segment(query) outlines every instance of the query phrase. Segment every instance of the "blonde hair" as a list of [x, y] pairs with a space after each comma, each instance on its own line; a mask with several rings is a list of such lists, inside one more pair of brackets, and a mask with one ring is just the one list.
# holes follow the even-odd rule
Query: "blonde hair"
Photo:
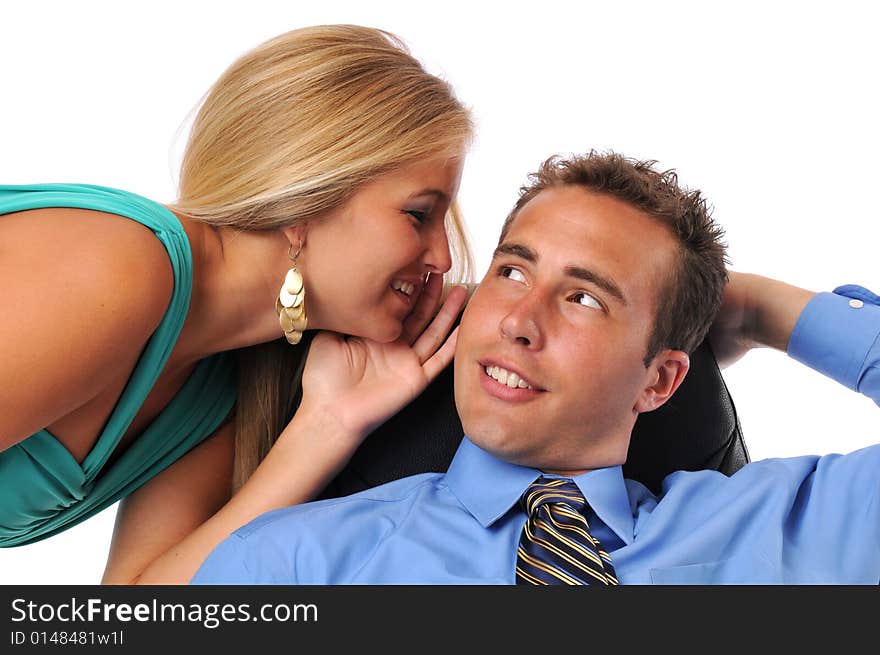
[[[345, 202], [361, 185], [400, 167], [429, 158], [461, 156], [474, 135], [471, 117], [446, 82], [426, 72], [398, 37], [382, 30], [350, 25], [301, 28], [275, 37], [242, 56], [217, 80], [204, 99], [192, 127], [181, 167], [179, 199], [171, 208], [205, 224], [251, 230], [273, 230], [314, 219]], [[266, 455], [298, 404], [299, 384], [308, 341], [295, 348], [277, 341], [239, 350], [234, 489], [240, 487]], [[473, 267], [472, 254], [455, 204], [445, 218], [454, 264], [453, 279], [468, 280]]]

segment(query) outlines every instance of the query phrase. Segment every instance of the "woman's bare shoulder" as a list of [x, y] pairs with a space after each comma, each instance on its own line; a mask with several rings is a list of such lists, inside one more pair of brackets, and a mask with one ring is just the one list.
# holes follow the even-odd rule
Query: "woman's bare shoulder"
[[0, 216], [0, 277], [4, 282], [5, 311], [0, 316], [0, 387], [7, 391], [0, 395], [0, 451], [93, 399], [130, 359], [140, 351], [163, 317], [174, 287], [173, 272], [163, 245], [149, 229], [133, 220], [89, 210], [53, 208], [27, 211]]
[[109, 320], [112, 311], [124, 309], [131, 319], [160, 319], [170, 298], [174, 283], [171, 264], [163, 245], [149, 228], [131, 219], [92, 210], [65, 208], [47, 208], [0, 216], [0, 263], [6, 288], [17, 291], [21, 302], [39, 300], [40, 304], [73, 310], [84, 305]]

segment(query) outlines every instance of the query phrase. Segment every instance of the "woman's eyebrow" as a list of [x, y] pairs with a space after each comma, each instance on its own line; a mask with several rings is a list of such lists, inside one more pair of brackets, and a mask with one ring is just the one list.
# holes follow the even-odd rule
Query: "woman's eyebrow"
[[445, 192], [439, 189], [433, 188], [427, 188], [410, 195], [408, 199], [413, 199], [418, 197], [427, 196], [434, 196], [441, 201], [449, 201], [449, 195]]

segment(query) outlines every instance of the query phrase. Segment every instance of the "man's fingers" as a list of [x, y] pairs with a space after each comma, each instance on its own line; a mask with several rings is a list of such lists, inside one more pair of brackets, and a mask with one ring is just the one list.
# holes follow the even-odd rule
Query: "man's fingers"
[[412, 347], [418, 358], [420, 363], [423, 363], [437, 351], [461, 310], [467, 297], [467, 290], [461, 286], [456, 286], [450, 292], [446, 300], [434, 319], [431, 323], [418, 338]]
[[431, 273], [417, 300], [416, 304], [409, 316], [405, 319], [401, 337], [405, 343], [412, 345], [418, 338], [437, 310], [443, 288], [443, 278], [442, 274]]
[[458, 325], [449, 336], [441, 348], [424, 362], [423, 369], [429, 382], [435, 379], [449, 364], [453, 358], [457, 341], [458, 331]]

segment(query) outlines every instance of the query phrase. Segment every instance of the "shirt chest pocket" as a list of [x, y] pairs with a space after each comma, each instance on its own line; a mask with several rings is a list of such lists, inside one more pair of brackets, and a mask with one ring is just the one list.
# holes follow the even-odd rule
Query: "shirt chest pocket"
[[764, 556], [756, 555], [752, 557], [739, 557], [705, 563], [700, 563], [674, 567], [654, 568], [650, 570], [651, 583], [655, 585], [698, 585], [783, 584], [782, 572], [780, 566], [774, 564]]

